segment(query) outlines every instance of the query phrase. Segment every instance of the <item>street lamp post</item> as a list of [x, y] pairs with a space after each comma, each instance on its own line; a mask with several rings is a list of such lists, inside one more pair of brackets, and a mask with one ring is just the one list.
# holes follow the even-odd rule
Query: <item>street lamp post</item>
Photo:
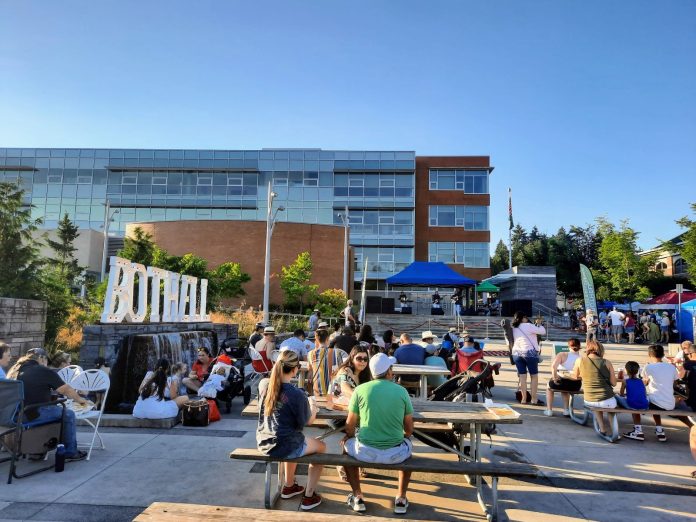
[[103, 247], [100, 282], [104, 282], [106, 271], [106, 265], [108, 246], [108, 235], [110, 223], [112, 221], [115, 214], [119, 213], [119, 209], [115, 209], [111, 215], [110, 212], [110, 204], [108, 199], [105, 204], [105, 211], [104, 224], [102, 225], [103, 231]]
[[277, 194], [272, 190], [270, 181], [268, 187], [267, 208], [266, 231], [265, 256], [264, 287], [263, 306], [263, 320], [264, 324], [268, 324], [269, 320], [269, 304], [270, 282], [271, 243], [272, 235], [276, 220], [277, 212], [286, 210], [282, 206], [278, 207], [273, 213], [273, 201]]
[[344, 255], [343, 278], [343, 291], [347, 298], [348, 294], [348, 275], [349, 263], [348, 265], [349, 251], [348, 237], [349, 231], [348, 208], [346, 205], [344, 214], [338, 214], [342, 221], [344, 226]]

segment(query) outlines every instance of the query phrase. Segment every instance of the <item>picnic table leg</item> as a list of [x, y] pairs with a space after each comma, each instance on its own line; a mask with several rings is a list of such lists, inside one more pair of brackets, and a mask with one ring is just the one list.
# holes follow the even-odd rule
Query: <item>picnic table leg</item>
[[582, 425], [586, 425], [590, 417], [590, 413], [588, 409], [583, 408], [583, 412], [582, 416], [576, 415], [575, 412], [575, 399], [577, 394], [571, 394], [570, 399], [569, 409], [570, 415], [571, 420], [572, 420], [578, 424]]
[[609, 442], [613, 443], [618, 441], [620, 437], [619, 433], [618, 420], [618, 416], [616, 413], [610, 412], [607, 413], [608, 417], [608, 422], [610, 425], [612, 432], [611, 434], [602, 434], [599, 428], [599, 425], [597, 419], [597, 415], [602, 415], [602, 411], [596, 411], [592, 410], [591, 414], [593, 418], [593, 425], [596, 432], [599, 436]]
[[[490, 521], [496, 520], [497, 516], [497, 477], [493, 477], [492, 483], [493, 491], [492, 511], [489, 511], [487, 506], [483, 497], [483, 482], [481, 474], [475, 477], [475, 485], [477, 492], [477, 499], [487, 520]], [[474, 429], [475, 433], [474, 442], [471, 449], [472, 457], [475, 462], [481, 462], [481, 456], [480, 451], [481, 433], [482, 429], [481, 424], [476, 424]]]
[[278, 483], [276, 492], [271, 496], [273, 472], [272, 468], [273, 462], [266, 462], [265, 477], [265, 484], [264, 505], [266, 509], [274, 509], [282, 489], [284, 480], [283, 471], [284, 466], [282, 462], [278, 462]]
[[425, 400], [426, 398], [427, 400], [427, 378], [425, 375], [421, 375], [420, 378], [420, 398]]

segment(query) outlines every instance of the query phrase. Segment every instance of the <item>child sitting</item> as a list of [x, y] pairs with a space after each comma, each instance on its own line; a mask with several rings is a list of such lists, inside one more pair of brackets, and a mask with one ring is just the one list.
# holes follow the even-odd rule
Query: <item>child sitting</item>
[[187, 395], [187, 390], [182, 381], [186, 374], [188, 369], [187, 364], [182, 362], [171, 365], [171, 374], [167, 379], [167, 388], [165, 391], [165, 398], [174, 399], [179, 396]]
[[624, 408], [637, 410], [648, 409], [649, 405], [645, 385], [638, 375], [640, 367], [638, 363], [634, 361], [628, 361], [625, 366], [626, 376], [621, 386], [620, 392], [620, 396], [616, 396], [616, 400], [619, 405]]
[[200, 396], [214, 399], [217, 396], [217, 392], [222, 391], [227, 383], [225, 379], [229, 373], [231, 367], [228, 365], [220, 363], [216, 363], [213, 367], [211, 374], [205, 382], [199, 389], [197, 393]]

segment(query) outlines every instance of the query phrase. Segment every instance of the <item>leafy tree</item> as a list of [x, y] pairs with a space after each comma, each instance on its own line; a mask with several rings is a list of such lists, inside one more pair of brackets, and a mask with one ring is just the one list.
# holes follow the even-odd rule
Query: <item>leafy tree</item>
[[[682, 236], [683, 244], [679, 245], [669, 242], [663, 243], [662, 247], [666, 250], [678, 252], [687, 264], [687, 273], [692, 284], [696, 285], [696, 221], [686, 216], [676, 221], [681, 227], [686, 229]], [[692, 210], [696, 215], [696, 202], [690, 205]]]
[[64, 276], [57, 267], [49, 266], [43, 268], [38, 274], [39, 292], [33, 297], [47, 302], [46, 340], [50, 342], [55, 338], [58, 331], [65, 321], [69, 314], [71, 309], [75, 304], [75, 298]]
[[556, 268], [556, 273], [557, 287], [566, 297], [575, 297], [581, 294], [581, 284], [577, 251], [570, 235], [569, 235], [562, 226], [555, 235], [548, 238], [548, 263]]
[[55, 256], [53, 260], [58, 273], [63, 277], [68, 285], [73, 288], [79, 286], [81, 277], [84, 269], [80, 267], [77, 260], [74, 255], [77, 250], [74, 245], [75, 240], [79, 234], [79, 229], [69, 218], [66, 212], [63, 217], [59, 222], [57, 232], [57, 240], [46, 239], [47, 244], [54, 252]]
[[585, 227], [571, 226], [568, 235], [570, 236], [578, 263], [582, 263], [589, 268], [594, 268], [598, 266], [599, 262], [599, 250], [602, 239], [602, 235], [592, 224]]
[[240, 264], [235, 262], [226, 262], [217, 267], [208, 274], [209, 283], [211, 299], [211, 303], [215, 306], [219, 306], [220, 300], [238, 297], [246, 294], [242, 285], [251, 280], [250, 276], [246, 273], [242, 271]]
[[497, 245], [493, 255], [490, 262], [492, 275], [495, 275], [509, 268], [509, 249], [501, 239]]
[[326, 289], [318, 295], [316, 308], [320, 311], [323, 317], [338, 317], [340, 313], [345, 307], [347, 298], [342, 289]]
[[[639, 256], [637, 244], [638, 233], [628, 226], [627, 221], [622, 221], [618, 229], [604, 218], [598, 218], [598, 228], [602, 235], [602, 240], [599, 251], [600, 270], [593, 271], [593, 275], [597, 277], [601, 286], [605, 287], [611, 297], [616, 299], [633, 300], [644, 295], [649, 292], [645, 286], [652, 276], [650, 269], [655, 263], [657, 255]], [[608, 293], [603, 291], [602, 295]]]
[[286, 305], [294, 308], [299, 306], [299, 313], [303, 314], [304, 303], [315, 299], [318, 285], [310, 283], [313, 265], [309, 252], [302, 252], [292, 264], [286, 267], [281, 267], [280, 285], [285, 294], [286, 301]]
[[520, 266], [524, 264], [522, 251], [524, 246], [529, 242], [529, 237], [525, 229], [518, 223], [513, 229], [511, 235], [511, 241], [513, 262], [513, 266]]
[[31, 210], [23, 204], [24, 191], [17, 182], [0, 182], [0, 296], [4, 297], [27, 298], [35, 298], [38, 288], [38, 272], [42, 263], [38, 250], [38, 244], [33, 235], [43, 220], [31, 218]]
[[135, 263], [139, 263], [148, 266], [158, 266], [164, 267], [153, 262], [153, 257], [157, 248], [155, 244], [152, 240], [152, 235], [147, 233], [140, 227], [136, 227], [133, 233], [133, 237], [126, 237], [124, 240], [124, 247], [119, 251], [118, 256], [129, 260]]

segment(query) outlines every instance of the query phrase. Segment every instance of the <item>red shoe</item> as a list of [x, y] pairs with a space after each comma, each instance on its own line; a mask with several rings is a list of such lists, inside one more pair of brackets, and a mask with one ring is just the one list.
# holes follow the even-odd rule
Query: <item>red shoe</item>
[[301, 505], [301, 509], [306, 511], [314, 508], [321, 504], [322, 500], [321, 496], [320, 496], [315, 492], [312, 496], [308, 497], [303, 495]]
[[292, 486], [288, 486], [284, 485], [281, 492], [281, 499], [289, 499], [294, 497], [304, 492], [305, 488], [301, 486], [296, 483], [295, 482]]

